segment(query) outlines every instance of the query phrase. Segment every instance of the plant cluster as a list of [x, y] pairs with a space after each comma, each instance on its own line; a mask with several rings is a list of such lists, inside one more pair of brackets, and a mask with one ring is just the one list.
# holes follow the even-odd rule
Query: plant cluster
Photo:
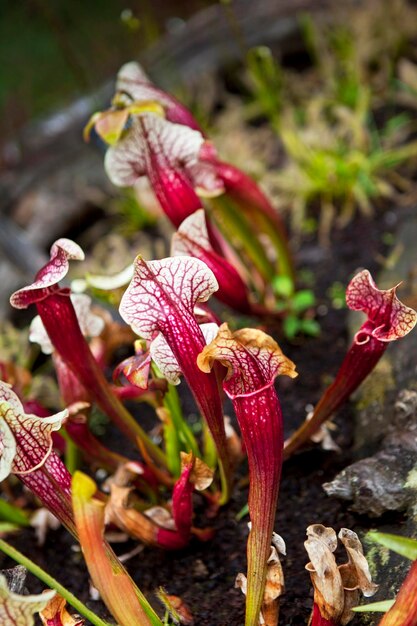
[[[168, 550], [180, 550], [192, 540], [209, 541], [214, 529], [194, 526], [194, 491], [198, 491], [211, 512], [228, 503], [239, 464], [246, 455], [249, 469], [247, 573], [238, 575], [237, 584], [246, 595], [245, 626], [276, 625], [284, 579], [278, 553], [286, 552], [283, 539], [273, 532], [283, 460], [310, 441], [374, 368], [390, 343], [408, 334], [417, 322], [417, 313], [397, 299], [396, 288], [379, 290], [367, 269], [356, 274], [346, 288], [347, 305], [366, 317], [347, 352], [333, 383], [327, 388], [312, 414], [285, 443], [283, 435], [283, 415], [274, 382], [277, 376], [297, 377], [296, 367], [271, 336], [257, 328], [233, 329], [221, 321], [208, 303], [212, 295], [238, 313], [282, 320], [314, 304], [308, 294], [297, 291], [294, 264], [282, 218], [256, 183], [241, 170], [222, 160], [187, 108], [151, 83], [137, 64], [130, 62], [120, 70], [111, 109], [95, 114], [85, 130], [87, 138], [93, 133], [108, 145], [104, 165], [111, 181], [119, 187], [132, 187], [145, 180], [176, 230], [172, 238], [171, 257], [147, 261], [139, 255], [121, 277], [87, 277], [85, 285], [111, 291], [123, 322], [117, 322], [85, 293], [74, 293], [65, 281], [73, 261], [84, 261], [84, 252], [76, 242], [61, 237], [51, 247], [50, 260], [38, 271], [33, 282], [11, 295], [10, 304], [19, 310], [35, 306], [38, 314], [31, 323], [29, 336], [52, 360], [64, 409], [51, 415], [39, 397], [30, 396], [30, 373], [8, 361], [1, 362], [0, 403], [0, 480], [15, 475], [79, 541], [93, 583], [118, 626], [157, 626], [163, 623], [117, 558], [105, 536], [105, 528], [117, 528], [142, 543]], [[308, 570], [314, 587], [313, 625], [344, 626], [351, 618], [360, 593], [370, 596], [376, 591], [357, 534], [345, 528], [338, 533], [349, 561], [337, 566], [334, 554], [337, 543], [335, 531], [315, 523], [307, 529]], [[46, 625], [81, 625], [84, 619], [67, 614], [65, 599], [93, 624], [106, 624], [57, 583], [3, 541], [0, 547], [56, 590], [41, 596], [18, 596], [0, 577], [0, 623], [31, 625], [37, 611]], [[126, 441], [126, 455], [111, 451], [95, 433], [95, 415], [98, 410], [109, 418]], [[176, 387], [183, 377], [202, 416], [202, 436], [198, 438], [183, 414]], [[158, 422], [157, 437], [145, 431], [127, 407], [126, 401], [152, 407]], [[160, 592], [170, 620], [186, 623], [191, 618], [179, 599]], [[104, 468], [109, 476], [100, 486], [78, 467], [78, 453], [89, 468]], [[118, 344], [130, 344], [133, 353], [114, 368], [113, 355]], [[225, 395], [231, 400], [240, 430], [240, 437], [224, 414]], [[9, 520], [17, 523], [18, 511], [9, 510]]]
[[[380, 200], [398, 198], [398, 192], [408, 190], [407, 181], [400, 171], [416, 157], [417, 147], [414, 137], [414, 122], [407, 110], [415, 106], [416, 82], [416, 66], [405, 54], [410, 41], [415, 37], [416, 12], [410, 4], [401, 0], [394, 2], [369, 2], [356, 8], [338, 7], [335, 19], [317, 24], [307, 15], [301, 17], [300, 24], [312, 64], [312, 72], [304, 72], [303, 80], [299, 81], [299, 75], [281, 67], [268, 48], [262, 47], [248, 51], [247, 80], [251, 95], [250, 114], [266, 116], [277, 134], [285, 153], [285, 162], [279, 172], [271, 177], [271, 186], [275, 191], [282, 207], [289, 211], [293, 227], [299, 231], [306, 227], [306, 218], [318, 215], [320, 240], [327, 241], [334, 221], [340, 228], [347, 224], [357, 210], [369, 217]], [[394, 105], [400, 101], [406, 110], [398, 114]]]

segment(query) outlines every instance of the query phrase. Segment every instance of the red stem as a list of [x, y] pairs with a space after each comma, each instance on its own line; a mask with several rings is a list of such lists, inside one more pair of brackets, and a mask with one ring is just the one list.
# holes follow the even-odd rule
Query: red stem
[[71, 475], [66, 468], [64, 464], [54, 451], [51, 453], [41, 468], [24, 475], [18, 475], [19, 479], [24, 483], [27, 488], [39, 498], [45, 507], [49, 509], [74, 536], [77, 536], [72, 510], [71, 493]]
[[325, 619], [321, 614], [318, 606], [315, 602], [314, 604], [312, 614], [311, 622], [310, 626], [338, 626], [334, 621]]
[[193, 513], [192, 495], [194, 488], [190, 480], [190, 473], [193, 465], [189, 465], [182, 473], [174, 487], [172, 501], [172, 512], [176, 527], [176, 531], [160, 528], [157, 533], [157, 540], [159, 545], [166, 549], [171, 549], [175, 550], [184, 548], [188, 543], [190, 539]]
[[68, 366], [106, 414], [110, 417], [123, 433], [136, 443], [138, 437], [142, 440], [152, 456], [161, 463], [165, 465], [165, 458], [162, 452], [151, 440], [119, 400], [111, 391], [108, 383], [94, 357], [81, 331], [76, 314], [68, 293], [64, 291], [57, 291], [36, 303], [39, 314], [54, 347]]
[[263, 600], [267, 568], [267, 560], [269, 556], [280, 482], [282, 462], [283, 436], [281, 408], [273, 384], [265, 389], [251, 395], [235, 397], [233, 403], [246, 448], [248, 457], [250, 482], [248, 502], [252, 529], [249, 536], [247, 548], [248, 569], [247, 580], [246, 626], [254, 626], [258, 624], [259, 614]]
[[237, 168], [226, 162], [217, 161], [217, 172], [224, 183], [227, 194], [239, 204], [246, 208], [258, 211], [265, 221], [270, 230], [270, 233], [274, 233], [274, 242], [277, 246], [279, 254], [279, 260], [282, 265], [284, 274], [290, 276], [294, 281], [295, 277], [295, 272], [293, 260], [288, 244], [288, 237], [284, 223], [276, 209], [272, 205], [267, 197], [253, 179]]
[[352, 394], [372, 371], [386, 350], [388, 344], [377, 339], [371, 335], [367, 335], [369, 339], [366, 343], [353, 343], [345, 357], [334, 381], [327, 389], [316, 406], [312, 418], [306, 421], [302, 425], [289, 439], [284, 448], [284, 459], [286, 459], [298, 449], [309, 441], [311, 437], [320, 427], [323, 423], [327, 421], [336, 410], [345, 403]]
[[[201, 330], [192, 316], [182, 317], [178, 316], [175, 321], [175, 325], [166, 323], [161, 331], [179, 363], [182, 372], [192, 392], [199, 408], [206, 421], [215, 442], [225, 482], [230, 486], [231, 474], [224, 424], [222, 405], [215, 372], [203, 373], [197, 366], [197, 358], [204, 348], [205, 344]], [[226, 499], [229, 496], [225, 494]]]

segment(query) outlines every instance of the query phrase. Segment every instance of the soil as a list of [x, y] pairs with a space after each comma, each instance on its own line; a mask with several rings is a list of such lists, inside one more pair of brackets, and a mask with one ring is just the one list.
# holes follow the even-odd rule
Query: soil
[[[304, 419], [307, 405], [315, 403], [330, 377], [335, 374], [347, 347], [346, 324], [346, 309], [334, 309], [327, 291], [336, 280], [345, 283], [358, 268], [365, 267], [375, 272], [377, 268], [376, 256], [386, 252], [381, 241], [384, 232], [392, 229], [392, 214], [380, 214], [371, 221], [359, 217], [343, 230], [334, 230], [329, 248], [325, 250], [319, 247], [313, 236], [304, 239], [297, 256], [301, 264], [308, 258], [308, 268], [314, 272], [314, 288], [319, 303], [321, 334], [316, 338], [304, 338], [292, 343], [280, 341], [284, 351], [297, 365], [299, 377], [294, 380], [282, 378], [277, 386], [282, 405], [287, 435]], [[200, 500], [196, 499], [198, 525], [214, 524], [216, 531], [214, 539], [207, 544], [193, 540], [187, 549], [175, 554], [147, 548], [127, 562], [128, 569], [140, 587], [157, 608], [154, 592], [162, 585], [170, 594], [180, 595], [189, 606], [199, 626], [238, 626], [244, 621], [244, 601], [240, 591], [233, 588], [237, 572], [245, 572], [245, 549], [247, 533], [247, 518], [238, 522], [235, 517], [247, 501], [247, 488], [237, 487], [229, 504], [221, 510], [215, 520], [205, 520]], [[345, 505], [326, 496], [321, 486], [352, 461], [351, 443], [353, 424], [352, 408], [347, 404], [336, 416], [334, 438], [342, 452], [324, 451], [316, 447], [298, 454], [284, 465], [275, 529], [286, 540], [287, 554], [283, 561], [287, 591], [282, 599], [280, 623], [297, 626], [307, 623], [312, 601], [310, 578], [304, 568], [307, 558], [303, 545], [306, 527], [312, 523], [322, 523], [338, 530], [342, 527], [352, 528], [361, 535], [376, 523], [371, 520], [351, 513]], [[12, 540], [13, 544], [66, 585], [93, 609], [106, 616], [101, 603], [90, 600], [88, 577], [78, 546], [64, 529], [49, 532], [45, 547], [37, 546], [33, 531], [25, 530]], [[136, 546], [130, 541], [113, 547], [118, 554], [126, 553]], [[28, 585], [31, 591], [39, 591], [43, 586], [29, 576]], [[5, 558], [1, 567], [8, 567], [13, 564]], [[241, 477], [246, 476], [246, 467], [241, 467]]]

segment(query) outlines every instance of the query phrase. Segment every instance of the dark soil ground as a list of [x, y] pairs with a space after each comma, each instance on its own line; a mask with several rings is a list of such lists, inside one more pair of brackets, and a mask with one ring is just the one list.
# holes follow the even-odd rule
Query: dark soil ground
[[[334, 309], [328, 292], [335, 280], [346, 284], [357, 268], [366, 267], [372, 271], [377, 269], [376, 255], [386, 252], [381, 240], [384, 232], [392, 231], [392, 214], [381, 214], [371, 222], [358, 217], [343, 231], [333, 231], [329, 249], [324, 251], [317, 244], [313, 236], [303, 241], [297, 257], [303, 266], [308, 259], [308, 267], [314, 274], [314, 288], [319, 304], [321, 333], [318, 338], [305, 338], [292, 343], [281, 341], [284, 351], [297, 365], [299, 377], [294, 380], [281, 378], [278, 385], [287, 435], [305, 418], [307, 405], [315, 403], [329, 378], [335, 374], [347, 347], [346, 309]], [[236, 516], [247, 500], [247, 488], [237, 487], [229, 504], [221, 510], [214, 521], [203, 519], [201, 501], [197, 501], [197, 525], [213, 524], [216, 529], [215, 538], [207, 544], [193, 540], [187, 549], [177, 553], [165, 553], [159, 550], [147, 548], [127, 562], [127, 567], [137, 583], [156, 607], [155, 590], [162, 585], [169, 593], [181, 596], [189, 606], [198, 626], [240, 626], [244, 619], [244, 599], [239, 590], [234, 589], [234, 580], [237, 572], [245, 572], [245, 549], [247, 533], [247, 518], [237, 522]], [[282, 599], [280, 624], [298, 626], [307, 623], [312, 601], [310, 578], [304, 568], [307, 558], [303, 545], [306, 527], [312, 523], [322, 523], [336, 528], [349, 527], [361, 534], [372, 526], [372, 520], [353, 514], [341, 503], [326, 496], [321, 485], [329, 480], [352, 460], [351, 446], [353, 413], [350, 406], [345, 406], [337, 416], [334, 437], [341, 449], [341, 453], [324, 451], [316, 447], [298, 454], [284, 465], [275, 529], [286, 541], [287, 555], [283, 562], [286, 582], [286, 593]], [[88, 576], [77, 543], [62, 529], [49, 533], [46, 545], [41, 548], [36, 545], [33, 530], [24, 531], [11, 542], [74, 592], [92, 608], [105, 616], [102, 605], [90, 599]], [[117, 554], [125, 553], [134, 548], [134, 542], [114, 545]], [[29, 579], [30, 591], [38, 591], [42, 586], [33, 579]], [[1, 567], [9, 567], [13, 563], [3, 558]], [[246, 467], [241, 467], [241, 477], [245, 477]]]

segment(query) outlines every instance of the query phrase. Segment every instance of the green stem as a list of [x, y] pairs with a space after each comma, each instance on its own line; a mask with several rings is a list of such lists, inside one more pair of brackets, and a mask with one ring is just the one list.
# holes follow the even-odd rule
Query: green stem
[[281, 276], [288, 276], [294, 283], [295, 279], [295, 272], [293, 263], [287, 241], [284, 233], [279, 231], [276, 223], [274, 224], [265, 214], [260, 214], [259, 217], [264, 227], [266, 234], [268, 235], [278, 254], [278, 264], [277, 273]]
[[177, 390], [173, 385], [169, 384], [167, 393], [164, 396], [163, 402], [166, 409], [170, 412], [173, 423], [178, 433], [179, 438], [181, 442], [185, 447], [186, 451], [192, 451], [195, 456], [201, 457], [197, 442], [190, 427], [184, 418], [181, 407]]
[[70, 474], [74, 474], [77, 469], [79, 469], [80, 463], [80, 456], [78, 447], [67, 433], [62, 429], [61, 434], [64, 438], [66, 443], [65, 452], [65, 464]]
[[247, 221], [241, 210], [239, 210], [230, 199], [223, 196], [210, 199], [210, 206], [213, 210], [215, 219], [219, 226], [220, 230], [226, 231], [227, 237], [238, 250], [241, 256], [242, 252], [248, 257], [264, 280], [267, 284], [272, 280], [276, 273], [275, 269], [269, 260], [264, 247], [254, 234], [253, 225]]
[[109, 623], [103, 620], [90, 610], [69, 591], [64, 587], [60, 583], [32, 561], [21, 553], [16, 549], [5, 541], [0, 539], [0, 550], [21, 565], [22, 565], [50, 588], [54, 589], [60, 595], [80, 614], [90, 621], [93, 626], [111, 626]]
[[2, 498], [0, 498], [0, 520], [8, 522], [15, 524], [19, 526], [29, 526], [30, 524], [29, 517], [27, 513], [18, 507], [15, 506], [6, 501]]

